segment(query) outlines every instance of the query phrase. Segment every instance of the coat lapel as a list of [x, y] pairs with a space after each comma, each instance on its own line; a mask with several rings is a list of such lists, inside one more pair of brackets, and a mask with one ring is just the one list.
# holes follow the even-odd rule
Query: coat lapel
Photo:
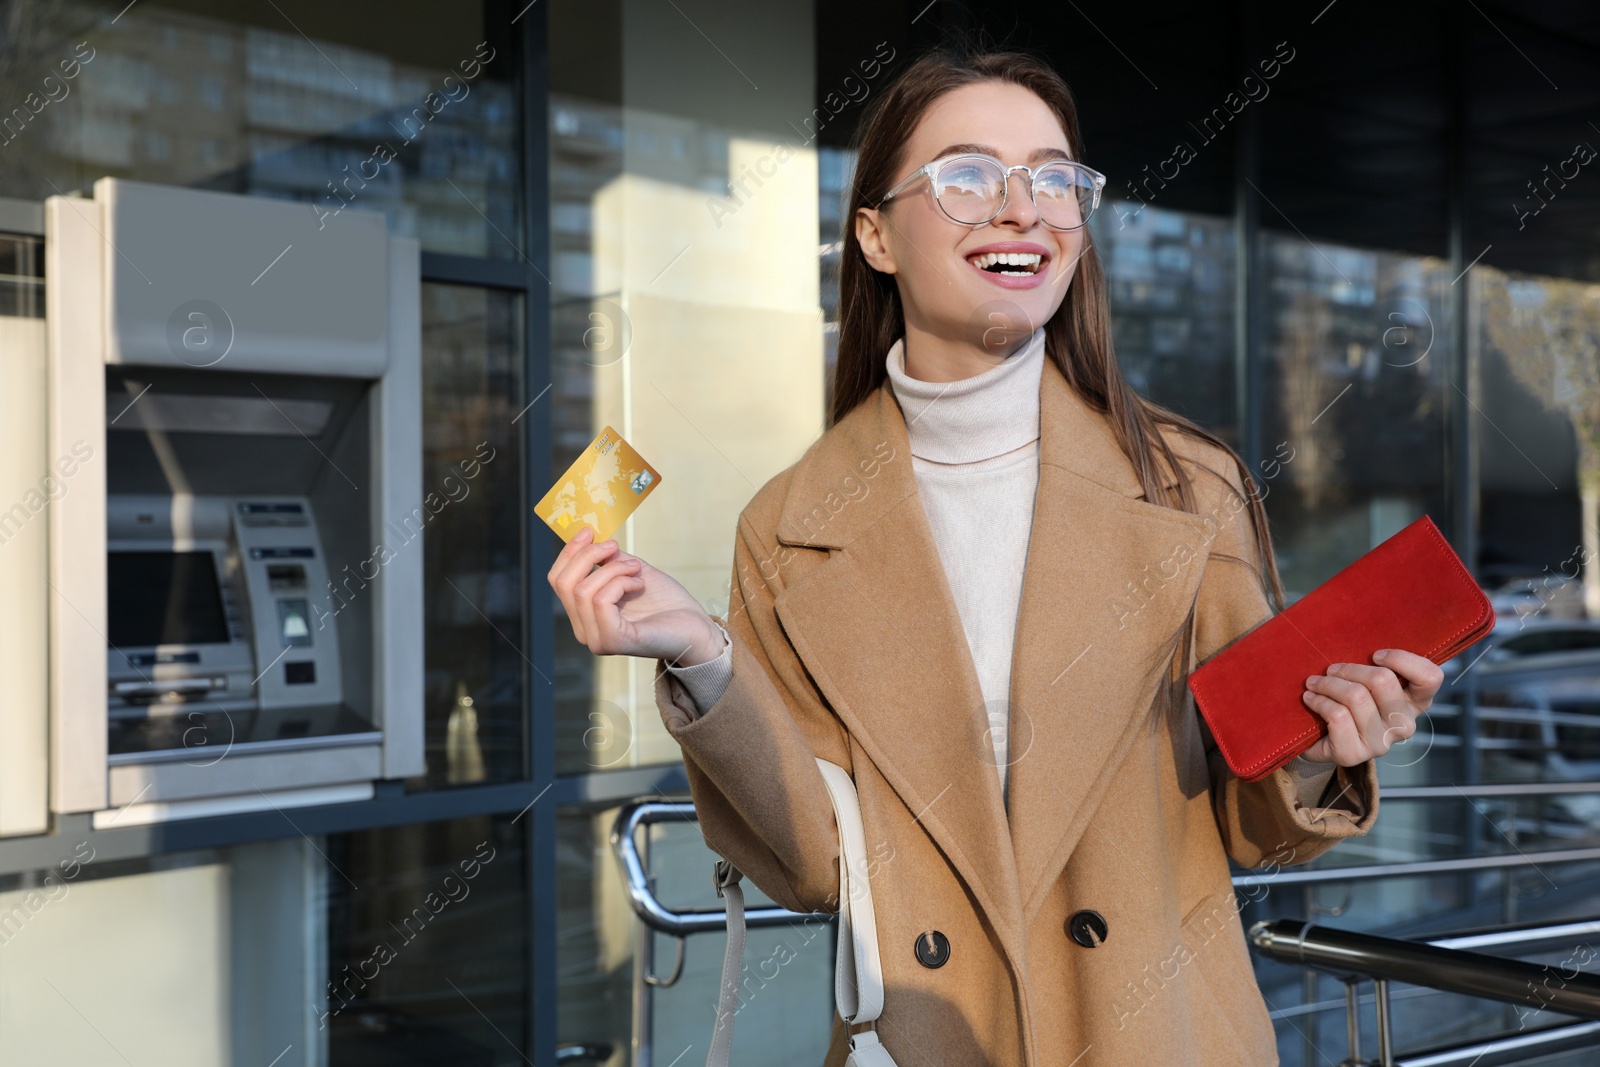
[[[1048, 361], [1042, 379], [1039, 483], [1013, 651], [1008, 816], [1026, 920], [1031, 920], [1077, 843], [1140, 729], [1155, 725], [1148, 714], [1168, 664], [1167, 655], [1197, 595], [1207, 556], [1208, 524], [1202, 517], [1147, 501], [1132, 466], [1115, 442], [1108, 420], [1086, 404]], [[1176, 482], [1170, 471], [1163, 469], [1165, 485]]]
[[828, 702], [919, 823], [925, 827], [973, 893], [1009, 953], [1021, 947], [1020, 893], [979, 682], [953, 597], [914, 480], [905, 419], [887, 383], [834, 427], [797, 465], [775, 535], [781, 543], [829, 549], [829, 559], [779, 594], [774, 607], [789, 639]]
[[[794, 468], [775, 535], [780, 543], [829, 550], [829, 559], [780, 592], [774, 608], [793, 646], [833, 710], [962, 877], [1020, 971], [1024, 924], [1067, 859], [1148, 709], [1165, 661], [1154, 662], [1160, 642], [1181, 624], [1198, 588], [1205, 555], [1204, 519], [1148, 503], [1107, 427], [1046, 358], [1041, 379], [1040, 473], [1013, 654], [1008, 808], [1002, 800], [977, 673], [915, 483], [904, 417], [887, 381], [818, 442]], [[1161, 566], [1183, 541], [1198, 552], [1187, 564]]]

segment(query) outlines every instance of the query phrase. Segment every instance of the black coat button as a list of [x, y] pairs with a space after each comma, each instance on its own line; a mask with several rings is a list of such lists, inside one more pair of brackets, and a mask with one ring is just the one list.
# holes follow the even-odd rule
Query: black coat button
[[1096, 947], [1107, 939], [1108, 927], [1107, 922], [1101, 914], [1091, 909], [1082, 909], [1073, 913], [1067, 921], [1066, 928], [1069, 935], [1075, 942], [1084, 947]]
[[937, 930], [929, 930], [917, 936], [914, 949], [917, 958], [925, 967], [936, 968], [941, 966], [948, 960], [950, 953], [950, 945], [946, 935]]

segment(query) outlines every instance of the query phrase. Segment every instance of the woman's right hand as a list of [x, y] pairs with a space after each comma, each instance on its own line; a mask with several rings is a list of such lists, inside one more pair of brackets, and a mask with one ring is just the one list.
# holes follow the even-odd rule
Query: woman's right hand
[[576, 533], [556, 558], [547, 578], [565, 608], [577, 640], [596, 655], [626, 655], [663, 659], [680, 666], [691, 666], [717, 657], [725, 647], [721, 629], [699, 603], [675, 579], [636, 556], [622, 551], [615, 540], [593, 544], [594, 530], [586, 526]]

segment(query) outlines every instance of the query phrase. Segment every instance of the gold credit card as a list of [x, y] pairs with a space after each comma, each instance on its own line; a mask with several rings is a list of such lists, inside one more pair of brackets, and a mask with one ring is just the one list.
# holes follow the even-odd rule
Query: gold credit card
[[566, 542], [585, 526], [592, 527], [596, 543], [610, 539], [638, 506], [660, 484], [661, 476], [612, 428], [607, 426], [536, 505], [534, 511]]

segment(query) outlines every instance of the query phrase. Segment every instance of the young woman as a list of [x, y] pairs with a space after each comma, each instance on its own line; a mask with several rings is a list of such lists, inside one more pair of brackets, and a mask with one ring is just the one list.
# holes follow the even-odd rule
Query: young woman
[[[1075, 102], [1059, 75], [1028, 53], [924, 56], [887, 88], [863, 120], [841, 270], [841, 327], [831, 425], [800, 461], [768, 482], [740, 514], [728, 615], [714, 620], [672, 577], [582, 532], [561, 551], [549, 575], [579, 639], [593, 652], [658, 658], [658, 708], [682, 750], [705, 841], [783, 907], [836, 912], [838, 838], [817, 756], [852, 772], [868, 842], [886, 998], [877, 1033], [899, 1065], [1261, 1065], [1278, 1063], [1272, 1024], [1252, 972], [1227, 859], [1251, 868], [1302, 863], [1374, 825], [1379, 801], [1374, 759], [1411, 735], [1443, 679], [1437, 665], [1403, 649], [1307, 678], [1304, 701], [1329, 727], [1308, 753], [1257, 783], [1229, 773], [1183, 684], [1193, 666], [1283, 607], [1265, 515], [1246, 467], [1220, 439], [1130, 390], [1113, 356], [1103, 270], [1085, 225], [1104, 179], [1085, 166]], [[837, 1017], [826, 1067], [843, 1063], [847, 1035]]]

